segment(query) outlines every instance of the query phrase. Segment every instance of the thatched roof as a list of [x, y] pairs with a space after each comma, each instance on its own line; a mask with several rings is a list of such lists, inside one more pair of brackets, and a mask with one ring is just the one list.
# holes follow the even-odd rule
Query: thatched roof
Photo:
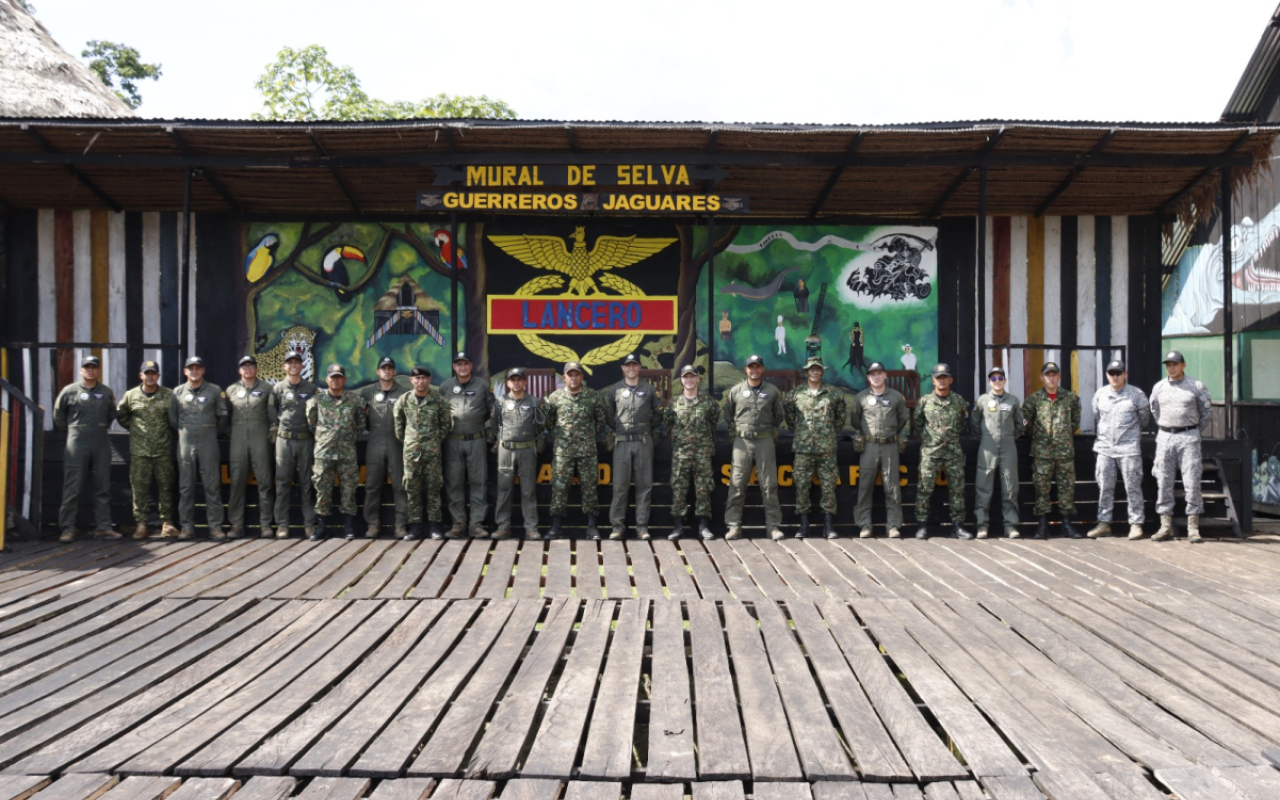
[[442, 304], [430, 297], [422, 287], [408, 275], [403, 275], [398, 280], [394, 281], [387, 292], [375, 303], [374, 311], [393, 311], [399, 307], [398, 298], [399, 291], [403, 285], [408, 284], [414, 295], [417, 309], [425, 312], [434, 311], [438, 312], [443, 310]]
[[33, 117], [50, 118], [73, 117], [114, 118], [134, 116], [132, 110], [106, 86], [82, 63], [61, 48], [40, 22], [13, 0], [0, 0], [0, 95], [0, 117]]

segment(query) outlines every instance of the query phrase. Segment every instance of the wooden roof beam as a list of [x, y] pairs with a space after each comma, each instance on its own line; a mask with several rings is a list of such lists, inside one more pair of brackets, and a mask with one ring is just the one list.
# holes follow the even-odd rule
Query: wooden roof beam
[[[1069, 176], [1055, 188], [1035, 212], [1035, 217], [1040, 218], [1058, 198], [1065, 192], [1084, 169], [1086, 164], [1082, 163], [1073, 168]], [[1085, 157], [1087, 159], [1100, 153], [1117, 133], [1117, 129], [1112, 129], [1098, 141]]]
[[[925, 215], [924, 219], [936, 219], [947, 202], [978, 167], [974, 164], [963, 169], [961, 173], [934, 203]], [[1006, 129], [1002, 128], [991, 137], [980, 152], [980, 158], [985, 159], [1004, 137]]]
[[[808, 216], [812, 218], [817, 216], [845, 170], [845, 165], [841, 164], [834, 168], [828, 180], [817, 196]], [[845, 159], [853, 156], [862, 143], [866, 136], [867, 131], [860, 131], [853, 139], [845, 150]]]
[[[198, 171], [202, 178], [215, 190], [237, 215], [244, 216], [243, 208], [226, 187], [210, 172], [206, 169], [201, 168]], [[190, 156], [194, 154], [187, 145], [185, 141], [173, 127], [167, 127], [166, 131], [170, 138], [184, 155]]]
[[[64, 164], [66, 171], [70, 174], [80, 183], [88, 189], [101, 201], [113, 211], [121, 212], [123, 207], [72, 164]], [[45, 153], [54, 154], [58, 152], [37, 132], [28, 125], [24, 123], [21, 128]]]
[[[1157, 214], [1163, 214], [1170, 213], [1175, 205], [1194, 190], [1198, 184], [1215, 171], [1215, 167], [1207, 167], [1190, 182], [1168, 200], [1157, 210]], [[1245, 144], [1255, 131], [1249, 130], [1242, 134], [1227, 150], [1223, 152], [1222, 156], [1229, 156]]]
[[[362, 209], [353, 192], [341, 174], [337, 166], [330, 164], [329, 170], [342, 192], [357, 214], [363, 214]], [[327, 158], [329, 154], [314, 131], [308, 127], [307, 134], [313, 145], [322, 156]]]
[[[719, 131], [714, 129], [709, 132], [707, 142], [705, 149], [708, 154], [714, 153], [717, 145]], [[704, 193], [710, 193], [716, 180], [708, 178], [704, 180], [703, 187]]]

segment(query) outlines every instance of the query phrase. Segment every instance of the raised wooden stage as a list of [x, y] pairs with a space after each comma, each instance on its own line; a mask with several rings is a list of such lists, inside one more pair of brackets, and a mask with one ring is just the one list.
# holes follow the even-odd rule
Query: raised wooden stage
[[1184, 542], [875, 540], [586, 542], [220, 541], [23, 544], [0, 557], [0, 800], [324, 800], [456, 798], [608, 800], [834, 799], [877, 800], [1278, 798], [1280, 777], [1262, 753], [1280, 747], [1280, 543], [1257, 538], [1191, 547]]

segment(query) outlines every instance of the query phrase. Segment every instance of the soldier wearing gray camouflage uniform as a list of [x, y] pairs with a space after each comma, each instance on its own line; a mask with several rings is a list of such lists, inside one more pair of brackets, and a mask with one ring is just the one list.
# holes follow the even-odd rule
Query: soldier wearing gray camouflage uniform
[[59, 516], [60, 541], [69, 542], [75, 540], [80, 491], [92, 472], [94, 497], [95, 539], [121, 539], [121, 534], [111, 529], [110, 516], [110, 472], [111, 452], [107, 432], [117, 412], [114, 394], [108, 386], [99, 382], [101, 367], [98, 357], [90, 355], [81, 360], [80, 381], [64, 387], [55, 401], [53, 420], [58, 429], [66, 432], [63, 493]]
[[574, 472], [578, 474], [582, 498], [582, 507], [587, 519], [587, 535], [596, 540], [600, 536], [597, 524], [598, 502], [598, 459], [596, 439], [608, 426], [605, 400], [598, 392], [584, 386], [582, 365], [578, 362], [567, 362], [564, 367], [565, 387], [552, 392], [546, 399], [547, 426], [556, 432], [552, 468], [553, 481], [550, 511], [552, 522], [549, 539], [559, 536]]
[[1211, 396], [1202, 382], [1185, 375], [1185, 357], [1175, 349], [1167, 354], [1164, 361], [1167, 377], [1155, 385], [1150, 396], [1150, 410], [1158, 428], [1153, 474], [1157, 480], [1158, 490], [1156, 509], [1161, 518], [1161, 527], [1151, 539], [1163, 540], [1173, 536], [1174, 487], [1177, 473], [1181, 473], [1185, 496], [1188, 540], [1193, 543], [1202, 541], [1199, 529], [1199, 518], [1204, 509], [1201, 487], [1202, 470], [1201, 431], [1211, 420]]
[[1074, 432], [1080, 427], [1081, 403], [1078, 395], [1060, 385], [1060, 368], [1051, 360], [1042, 366], [1041, 379], [1044, 387], [1030, 396], [1023, 407], [1023, 415], [1031, 436], [1032, 477], [1035, 499], [1033, 512], [1038, 518], [1038, 526], [1033, 536], [1037, 539], [1048, 539], [1047, 516], [1051, 507], [1050, 491], [1056, 485], [1059, 512], [1064, 532], [1069, 538], [1081, 538], [1082, 534], [1072, 525], [1076, 509], [1074, 501], [1075, 481]]
[[443, 539], [441, 493], [443, 483], [442, 468], [442, 444], [451, 430], [453, 422], [449, 404], [440, 393], [431, 388], [431, 370], [422, 365], [412, 368], [410, 375], [414, 390], [401, 396], [395, 405], [393, 412], [396, 439], [402, 443], [405, 470], [404, 483], [407, 498], [409, 529], [404, 539], [410, 541], [420, 538], [423, 513], [423, 494], [425, 489], [427, 500], [427, 515], [432, 539]]
[[877, 361], [868, 366], [868, 388], [857, 394], [850, 407], [850, 426], [854, 429], [853, 443], [855, 452], [860, 454], [855, 523], [860, 529], [860, 538], [870, 538], [872, 534], [872, 499], [877, 476], [881, 481], [885, 498], [888, 538], [900, 538], [903, 523], [899, 460], [906, 445], [910, 419], [910, 411], [902, 394], [887, 385], [887, 369], [883, 363]]
[[649, 540], [648, 522], [650, 513], [653, 478], [653, 452], [656, 429], [661, 423], [662, 401], [653, 385], [639, 377], [641, 366], [636, 354], [629, 354], [620, 366], [625, 377], [602, 392], [605, 401], [607, 421], [613, 431], [612, 498], [610, 513], [611, 531], [609, 539], [619, 540], [624, 537], [630, 486], [634, 480], [636, 499], [636, 533], [641, 540]]
[[[488, 460], [486, 440], [491, 440], [489, 421], [494, 413], [495, 399], [487, 381], [473, 375], [471, 358], [464, 352], [460, 351], [455, 354], [453, 365], [455, 375], [442, 383], [439, 390], [450, 406], [453, 417], [453, 428], [444, 444], [444, 479], [452, 525], [445, 538], [462, 538], [468, 535], [474, 538], [485, 538], [488, 534], [482, 525], [488, 512], [486, 495]], [[468, 505], [470, 514], [470, 523], [468, 528]]]
[[179, 485], [178, 513], [180, 526], [179, 539], [189, 539], [195, 536], [195, 493], [197, 476], [203, 488], [206, 502], [206, 515], [210, 538], [224, 538], [224, 508], [221, 496], [221, 454], [218, 438], [229, 433], [229, 409], [226, 396], [221, 387], [203, 380], [205, 365], [200, 356], [192, 356], [185, 361], [184, 372], [189, 380], [174, 391], [169, 412], [170, 426], [178, 431]]
[[806, 383], [791, 390], [784, 399], [784, 413], [787, 426], [793, 430], [793, 477], [796, 490], [796, 510], [800, 524], [795, 538], [804, 539], [809, 533], [809, 514], [811, 507], [812, 480], [815, 476], [821, 483], [820, 505], [824, 514], [824, 536], [829, 539], [837, 538], [832, 516], [836, 513], [836, 490], [838, 475], [836, 452], [839, 432], [845, 427], [847, 405], [842, 391], [823, 382], [825, 367], [820, 358], [811, 357], [805, 363]]
[[306, 404], [318, 393], [314, 382], [302, 378], [303, 358], [300, 351], [290, 351], [285, 358], [286, 379], [274, 384], [271, 395], [271, 404], [277, 419], [276, 426], [268, 434], [275, 447], [275, 510], [273, 514], [278, 538], [286, 538], [289, 534], [289, 509], [295, 479], [300, 489], [300, 502], [306, 536], [313, 536], [315, 524], [314, 489], [312, 478], [314, 457], [313, 436], [306, 419]]
[[699, 520], [699, 535], [706, 540], [714, 538], [710, 525], [711, 512], [711, 496], [714, 489], [713, 465], [714, 445], [714, 432], [721, 413], [720, 405], [710, 395], [699, 393], [698, 389], [701, 377], [693, 365], [685, 365], [679, 373], [683, 392], [663, 408], [663, 422], [669, 433], [672, 449], [672, 466], [671, 479], [673, 528], [667, 539], [678, 540], [683, 533], [683, 518], [688, 509], [689, 483], [693, 483], [695, 514]]
[[495, 540], [511, 536], [512, 508], [517, 477], [519, 481], [525, 539], [539, 540], [536, 490], [538, 466], [537, 455], [541, 447], [546, 417], [544, 400], [526, 393], [527, 377], [525, 370], [519, 367], [508, 370], [505, 381], [506, 395], [497, 405], [491, 424], [497, 455], [498, 478], [495, 511]]
[[972, 414], [973, 432], [980, 439], [975, 478], [975, 514], [977, 525], [977, 538], [984, 539], [989, 535], [989, 510], [997, 473], [1001, 481], [1002, 508], [1005, 534], [1010, 538], [1018, 538], [1018, 496], [1019, 488], [1016, 440], [1023, 432], [1025, 423], [1019, 398], [1006, 390], [1007, 379], [1004, 367], [994, 366], [988, 371], [989, 391], [981, 395], [976, 402]]
[[346, 373], [343, 365], [333, 364], [328, 367], [326, 381], [328, 389], [309, 400], [306, 409], [307, 420], [315, 438], [313, 482], [317, 492], [316, 508], [317, 526], [311, 540], [324, 539], [327, 519], [330, 513], [335, 476], [341, 491], [341, 511], [344, 516], [344, 539], [356, 538], [354, 523], [358, 512], [356, 493], [359, 480], [356, 439], [368, 429], [368, 405], [361, 396], [345, 392]]
[[177, 533], [174, 499], [176, 480], [172, 449], [172, 433], [168, 416], [173, 394], [172, 390], [159, 385], [159, 364], [155, 361], [144, 361], [140, 370], [141, 384], [127, 391], [117, 407], [116, 420], [129, 432], [130, 454], [129, 475], [135, 523], [134, 539], [146, 539], [149, 534], [147, 522], [150, 490], [153, 480], [157, 487], [159, 515], [162, 521], [161, 538], [175, 537]]
[[968, 406], [963, 397], [950, 391], [953, 377], [947, 364], [939, 363], [932, 370], [933, 392], [925, 395], [916, 403], [915, 422], [921, 438], [921, 454], [917, 492], [916, 513], [918, 524], [916, 539], [926, 539], [930, 503], [938, 476], [945, 474], [948, 482], [950, 514], [953, 525], [951, 538], [972, 539], [974, 535], [963, 528], [965, 512], [965, 489], [964, 458], [959, 438], [968, 426]]
[[259, 519], [262, 537], [272, 536], [272, 515], [274, 511], [274, 455], [270, 440], [270, 430], [277, 424], [271, 400], [271, 386], [257, 378], [257, 362], [253, 356], [245, 355], [239, 361], [240, 381], [228, 388], [227, 397], [231, 417], [228, 515], [231, 526], [227, 537], [234, 539], [244, 535], [247, 486], [250, 470], [257, 484]]
[[725, 539], [740, 538], [746, 491], [754, 465], [760, 486], [767, 530], [774, 541], [783, 538], [776, 458], [776, 439], [778, 427], [785, 423], [785, 404], [782, 392], [775, 386], [764, 382], [764, 359], [758, 355], [750, 355], [745, 366], [746, 379], [724, 393], [723, 414], [733, 436], [732, 462], [729, 491], [725, 509], [725, 520], [728, 527]]
[[1108, 364], [1106, 370], [1108, 385], [1097, 390], [1091, 403], [1096, 421], [1096, 436], [1093, 449], [1096, 454], [1095, 476], [1099, 487], [1098, 524], [1086, 534], [1091, 539], [1111, 534], [1117, 472], [1122, 476], [1126, 492], [1130, 527], [1128, 539], [1139, 539], [1143, 537], [1144, 501], [1142, 486], [1140, 440], [1141, 430], [1150, 424], [1152, 419], [1147, 396], [1139, 388], [1127, 384], [1127, 371], [1122, 361], [1114, 360]]
[[379, 380], [363, 388], [359, 393], [368, 406], [369, 420], [369, 434], [366, 451], [364, 516], [367, 524], [366, 537], [377, 538], [381, 524], [382, 494], [389, 478], [394, 501], [395, 536], [402, 537], [407, 534], [407, 497], [404, 487], [403, 452], [396, 438], [393, 415], [395, 402], [409, 390], [396, 382], [396, 365], [393, 359], [385, 357], [379, 361], [377, 372]]

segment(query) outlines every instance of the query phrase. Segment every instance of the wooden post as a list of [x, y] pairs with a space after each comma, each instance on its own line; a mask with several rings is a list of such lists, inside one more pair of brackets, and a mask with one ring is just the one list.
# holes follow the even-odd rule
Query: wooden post
[[[708, 216], [707, 221], [708, 232], [707, 237], [708, 256], [707, 267], [708, 329], [707, 327], [709, 360], [708, 371], [708, 385], [707, 389], [709, 393], [714, 392], [714, 373], [716, 358], [715, 344], [717, 337], [715, 315], [714, 241], [715, 235], [715, 225], [714, 216]], [[695, 335], [694, 352], [694, 358], [696, 362], [696, 337]], [[676, 364], [674, 368], [679, 369], [682, 365]]]
[[[5, 551], [7, 520], [7, 508], [9, 468], [9, 432], [11, 420], [9, 411], [0, 406], [0, 553]], [[7, 397], [7, 393], [0, 395], [0, 397]]]
[[1223, 266], [1223, 330], [1225, 439], [1234, 439], [1234, 371], [1232, 273], [1233, 258], [1232, 241], [1233, 212], [1232, 205], [1232, 171], [1230, 167], [1223, 167], [1221, 173], [1221, 197], [1220, 220]]
[[984, 385], [980, 375], [986, 367], [986, 343], [985, 324], [986, 320], [985, 293], [986, 288], [985, 271], [986, 248], [987, 244], [985, 235], [987, 211], [988, 173], [984, 162], [979, 168], [980, 179], [979, 184], [977, 227], [977, 257], [976, 304], [978, 312], [977, 319], [978, 364], [975, 372], [978, 376], [975, 386], [980, 387]]

